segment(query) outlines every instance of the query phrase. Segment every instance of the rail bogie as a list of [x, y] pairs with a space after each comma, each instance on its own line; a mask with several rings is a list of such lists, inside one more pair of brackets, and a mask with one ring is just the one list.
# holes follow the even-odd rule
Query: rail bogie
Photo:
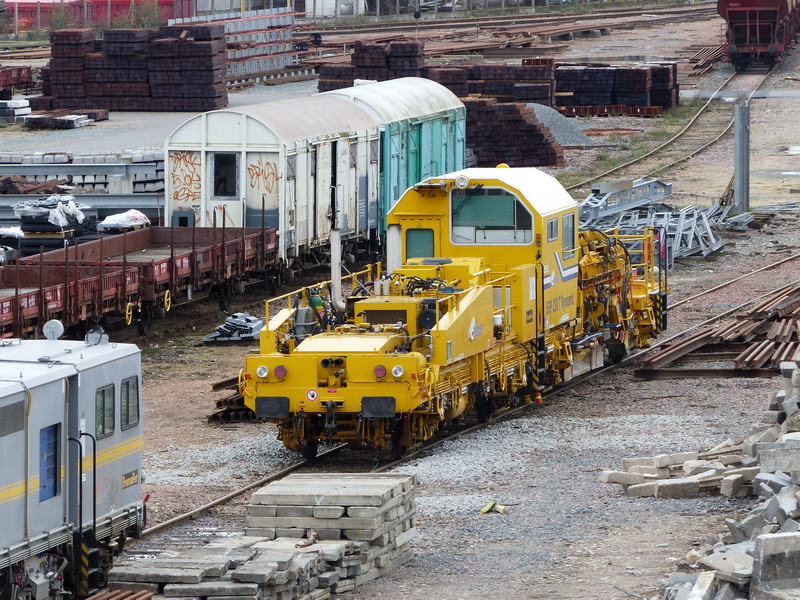
[[[353, 293], [342, 306], [327, 283], [278, 299], [289, 304], [270, 319], [261, 336], [259, 353], [248, 355], [239, 380], [246, 405], [260, 417], [275, 421], [285, 446], [313, 455], [321, 441], [338, 441], [399, 452], [431, 438], [441, 425], [459, 420], [471, 413], [484, 422], [499, 409], [529, 400], [545, 390], [624, 356], [632, 348], [644, 345], [664, 327], [666, 311], [665, 270], [658, 269], [657, 234], [649, 230], [637, 237], [577, 228], [577, 204], [555, 180], [536, 169], [468, 169], [425, 180], [409, 189], [387, 217], [387, 273], [365, 272], [350, 282]], [[635, 241], [642, 248], [636, 263], [625, 247]]]
[[[0, 346], [0, 451], [4, 459], [0, 487], [0, 597], [24, 600], [87, 596], [103, 586], [115, 543], [120, 549], [127, 537], [139, 535], [144, 522], [144, 506], [140, 497], [142, 474], [141, 366], [139, 349], [129, 344], [109, 344], [106, 335], [94, 331], [85, 342], [57, 340], [4, 340]], [[48, 328], [64, 327], [53, 320]]]

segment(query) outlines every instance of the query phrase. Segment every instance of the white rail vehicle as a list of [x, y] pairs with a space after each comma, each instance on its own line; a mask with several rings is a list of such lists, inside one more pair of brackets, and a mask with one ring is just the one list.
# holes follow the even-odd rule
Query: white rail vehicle
[[86, 597], [103, 586], [112, 558], [111, 542], [117, 541], [117, 552], [127, 537], [140, 534], [146, 511], [140, 498], [142, 445], [140, 350], [135, 345], [109, 343], [105, 334], [90, 332], [85, 342], [57, 340], [64, 329], [58, 321], [46, 323], [47, 340], [0, 340], [0, 515], [0, 597], [4, 600], [40, 600], [58, 597]]
[[166, 222], [176, 226], [223, 227], [233, 228], [270, 226], [278, 229], [278, 258], [289, 259], [329, 247], [331, 228], [339, 229], [343, 240], [378, 240], [385, 227], [386, 214], [407, 188], [423, 178], [465, 167], [465, 107], [447, 87], [423, 78], [403, 78], [310, 96], [223, 109], [191, 117], [171, 133], [166, 142]]

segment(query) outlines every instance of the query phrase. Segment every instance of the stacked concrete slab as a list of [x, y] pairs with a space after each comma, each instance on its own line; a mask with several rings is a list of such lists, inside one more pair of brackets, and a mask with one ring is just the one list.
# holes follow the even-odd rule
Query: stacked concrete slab
[[248, 510], [246, 535], [281, 538], [301, 538], [308, 535], [311, 530], [322, 540], [347, 540], [358, 543], [357, 555], [332, 563], [340, 570], [341, 581], [337, 582], [335, 591], [340, 592], [369, 581], [410, 560], [411, 556], [410, 543], [415, 535], [415, 477], [407, 475], [381, 474], [330, 474], [326, 475], [294, 475], [270, 484], [253, 494]]
[[153, 592], [157, 600], [175, 598], [199, 600], [322, 600], [334, 593], [344, 593], [389, 572], [412, 558], [411, 542], [415, 535], [415, 476], [400, 474], [319, 474], [315, 475], [292, 475], [255, 492], [248, 507], [246, 535], [227, 538], [200, 548], [167, 551], [154, 558], [123, 560], [109, 572], [109, 588], [119, 590]]

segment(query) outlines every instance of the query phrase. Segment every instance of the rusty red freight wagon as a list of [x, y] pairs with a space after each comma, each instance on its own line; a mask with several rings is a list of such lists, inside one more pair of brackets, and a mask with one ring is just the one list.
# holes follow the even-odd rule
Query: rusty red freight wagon
[[83, 325], [110, 315], [124, 313], [125, 307], [139, 300], [139, 271], [134, 267], [103, 270], [101, 266], [89, 266], [66, 262], [62, 264], [46, 264], [7, 265], [0, 268], [0, 338], [30, 336], [48, 320], [57, 319], [78, 333]]
[[752, 62], [761, 62], [771, 66], [780, 59], [794, 44], [800, 28], [800, 0], [718, 0], [717, 7], [719, 15], [727, 22], [725, 42], [722, 47], [723, 52], [734, 64], [739, 69]]
[[[272, 228], [216, 228], [148, 227], [139, 230], [113, 235], [20, 259], [21, 266], [61, 270], [94, 268], [105, 272], [134, 270], [137, 275], [136, 295], [117, 308], [117, 314], [124, 316], [129, 325], [136, 318], [143, 335], [149, 331], [153, 318], [162, 315], [176, 304], [210, 294], [215, 295], [222, 310], [229, 308], [230, 297], [245, 282], [253, 278], [276, 279], [280, 274], [281, 266], [276, 256], [276, 230]], [[83, 322], [94, 316], [90, 314]]]

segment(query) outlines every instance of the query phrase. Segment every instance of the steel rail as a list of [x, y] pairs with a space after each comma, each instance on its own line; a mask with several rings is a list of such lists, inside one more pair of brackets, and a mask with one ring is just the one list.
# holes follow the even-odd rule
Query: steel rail
[[[276, 472], [250, 483], [208, 503], [176, 516], [155, 526], [145, 529], [140, 535], [138, 539], [147, 537], [201, 515], [213, 508], [251, 490], [282, 478], [308, 465], [311, 461], [305, 459]], [[331, 456], [344, 448], [347, 444], [340, 444], [319, 454], [318, 458]]]
[[800, 254], [796, 254], [774, 263], [742, 275], [731, 280], [689, 297], [669, 305], [668, 309], [674, 308], [690, 301], [726, 287], [734, 283], [743, 279], [793, 260], [800, 258]]
[[[722, 137], [728, 133], [735, 123], [735, 117], [733, 117], [723, 131], [713, 139], [708, 142], [699, 148], [693, 151], [689, 154], [666, 165], [664, 165], [644, 175], [644, 178], [650, 177], [664, 170], [689, 160], [707, 148], [719, 141]], [[768, 72], [755, 88], [751, 91], [747, 97], [748, 102], [755, 93], [766, 81], [769, 76]], [[735, 75], [739, 73], [734, 73]]]
[[706, 102], [689, 121], [686, 126], [670, 139], [640, 157], [631, 160], [590, 178], [565, 188], [568, 191], [578, 189], [590, 184], [606, 176], [633, 165], [653, 155], [672, 144], [683, 136], [694, 124], [706, 110], [715, 99], [717, 95], [724, 87], [738, 75], [735, 71], [726, 81], [722, 83]]
[[[474, 30], [476, 26], [480, 28], [529, 25], [541, 24], [545, 25], [563, 22], [590, 21], [648, 14], [677, 18], [681, 16], [692, 17], [716, 13], [715, 6], [706, 4], [699, 4], [690, 9], [685, 5], [676, 5], [648, 10], [642, 7], [596, 10], [586, 13], [511, 13], [512, 8], [507, 8], [508, 14], [503, 15], [450, 18], [423, 19], [398, 23], [385, 23], [342, 25], [327, 27], [320, 27], [314, 23], [302, 24], [295, 33], [300, 36], [315, 34], [343, 36], [376, 32], [395, 32], [440, 29], [465, 28]], [[395, 12], [386, 15], [395, 16]]]
[[[600, 375], [629, 364], [655, 349], [699, 328], [718, 321], [743, 308], [759, 300], [767, 297], [781, 290], [800, 283], [800, 279], [779, 287], [758, 297], [749, 300], [701, 323], [690, 327], [643, 350], [627, 357], [618, 363], [587, 373], [562, 385], [557, 386], [543, 394], [543, 399], [556, 397], [574, 388], [587, 382]], [[435, 440], [419, 448], [410, 451], [402, 458], [383, 465], [373, 470], [375, 472], [382, 472], [402, 464], [445, 442], [483, 429], [496, 422], [504, 420], [521, 413], [534, 404], [525, 403], [520, 406], [508, 409], [498, 413], [488, 423], [480, 423]]]

